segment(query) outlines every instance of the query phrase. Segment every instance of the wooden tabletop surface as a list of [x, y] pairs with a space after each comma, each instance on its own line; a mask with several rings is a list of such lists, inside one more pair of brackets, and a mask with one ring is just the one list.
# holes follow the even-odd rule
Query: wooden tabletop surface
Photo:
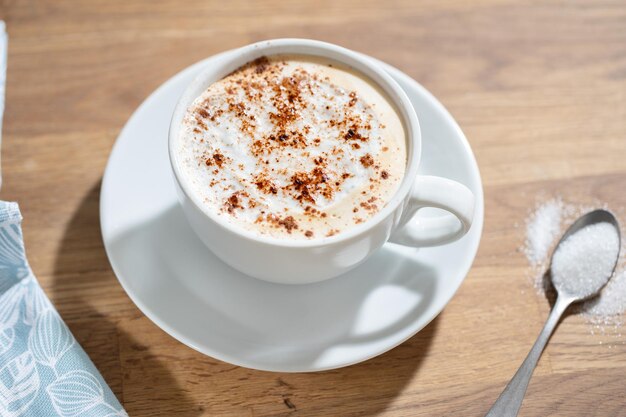
[[[559, 194], [572, 201], [601, 201], [618, 209], [626, 205], [626, 4], [622, 1], [511, 1], [503, 0], [457, 1], [251, 1], [5, 0], [0, 3], [0, 17], [6, 21], [10, 37], [2, 161], [2, 199], [19, 201], [23, 212], [25, 241], [30, 263], [50, 298], [131, 416], [367, 416], [483, 416], [529, 350], [549, 310], [549, 303], [534, 291], [527, 278], [529, 267], [518, 249], [523, 242], [523, 221], [538, 196]], [[100, 236], [98, 206], [101, 177], [112, 146], [129, 116], [149, 93], [180, 69], [214, 53], [266, 38], [301, 37], [330, 41], [380, 58], [408, 73], [438, 97], [459, 122], [475, 152], [484, 183], [486, 209], [484, 233], [475, 263], [462, 287], [440, 316], [406, 343], [379, 357], [348, 368], [312, 374], [278, 374], [243, 369], [205, 356], [179, 343], [147, 319], [126, 296], [109, 266]], [[521, 416], [626, 416], [626, 334], [592, 334], [584, 319], [574, 315], [564, 319], [538, 365], [521, 412]]]

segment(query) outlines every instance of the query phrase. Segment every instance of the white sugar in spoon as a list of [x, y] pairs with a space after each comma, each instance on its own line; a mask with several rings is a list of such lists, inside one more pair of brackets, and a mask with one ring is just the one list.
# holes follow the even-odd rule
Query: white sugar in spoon
[[518, 415], [530, 379], [543, 350], [564, 312], [571, 304], [588, 299], [598, 294], [613, 275], [618, 259], [621, 241], [619, 225], [615, 217], [607, 210], [595, 210], [584, 215], [575, 221], [562, 237], [553, 253], [550, 266], [550, 273], [553, 285], [557, 291], [557, 300], [542, 330], [528, 355], [516, 373], [485, 417], [514, 417]]

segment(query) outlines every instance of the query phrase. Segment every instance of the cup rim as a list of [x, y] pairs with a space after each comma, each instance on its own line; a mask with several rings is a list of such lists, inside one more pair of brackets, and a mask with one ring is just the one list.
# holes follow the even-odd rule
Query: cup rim
[[[421, 155], [421, 130], [415, 110], [404, 90], [384, 69], [369, 61], [368, 57], [359, 53], [334, 44], [316, 40], [293, 38], [280, 38], [253, 43], [235, 50], [218, 66], [213, 65], [202, 70], [187, 87], [179, 99], [172, 114], [168, 135], [168, 151], [170, 163], [177, 184], [187, 199], [203, 214], [220, 227], [245, 239], [272, 246], [293, 248], [320, 247], [347, 241], [366, 233], [390, 215], [405, 199], [414, 183], [417, 173]], [[280, 55], [291, 54], [306, 55], [335, 60], [364, 75], [382, 89], [392, 101], [400, 115], [404, 124], [407, 143], [407, 164], [402, 182], [387, 204], [373, 216], [364, 222], [336, 235], [303, 240], [292, 240], [257, 234], [221, 218], [201, 204], [196, 195], [191, 192], [181, 172], [175, 147], [178, 142], [180, 124], [189, 106], [207, 87], [247, 63], [262, 56]]]

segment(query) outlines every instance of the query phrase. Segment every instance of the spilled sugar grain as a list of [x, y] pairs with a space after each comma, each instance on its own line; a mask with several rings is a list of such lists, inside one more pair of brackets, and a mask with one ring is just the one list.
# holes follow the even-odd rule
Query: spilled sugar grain
[[562, 221], [566, 207], [561, 199], [554, 199], [537, 206], [536, 210], [531, 214], [526, 224], [526, 244], [524, 248], [524, 252], [528, 260], [532, 266], [542, 265], [545, 261], [548, 254], [555, 239], [560, 233]]
[[[539, 203], [529, 215], [526, 221], [526, 239], [522, 249], [531, 267], [530, 277], [534, 286], [540, 294], [545, 295], [547, 290], [543, 275], [549, 266], [550, 258], [552, 251], [562, 234], [573, 221], [581, 215], [593, 209], [592, 207], [564, 202], [561, 198], [554, 198]], [[626, 311], [626, 270], [625, 243], [622, 239], [621, 255], [615, 273], [600, 295], [578, 306], [578, 313], [582, 314], [593, 327], [592, 333], [596, 332], [605, 333], [608, 328], [612, 328], [617, 334], [623, 323], [623, 316]], [[623, 229], [625, 221], [619, 221]]]

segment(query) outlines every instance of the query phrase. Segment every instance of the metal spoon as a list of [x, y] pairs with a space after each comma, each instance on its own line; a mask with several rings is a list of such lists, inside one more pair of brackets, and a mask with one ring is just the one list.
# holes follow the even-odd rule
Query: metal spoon
[[599, 223], [608, 223], [614, 226], [618, 237], [617, 255], [611, 273], [605, 279], [603, 284], [593, 292], [581, 294], [573, 294], [553, 283], [557, 291], [557, 299], [545, 324], [530, 352], [516, 373], [485, 417], [514, 417], [518, 415], [530, 379], [542, 352], [565, 310], [573, 303], [579, 302], [590, 298], [598, 294], [613, 274], [618, 261], [621, 239], [619, 225], [615, 217], [609, 212], [605, 210], [595, 210], [584, 215], [575, 221], [560, 239], [552, 255], [550, 270], [554, 261], [554, 255], [559, 247], [567, 238], [586, 226]]

